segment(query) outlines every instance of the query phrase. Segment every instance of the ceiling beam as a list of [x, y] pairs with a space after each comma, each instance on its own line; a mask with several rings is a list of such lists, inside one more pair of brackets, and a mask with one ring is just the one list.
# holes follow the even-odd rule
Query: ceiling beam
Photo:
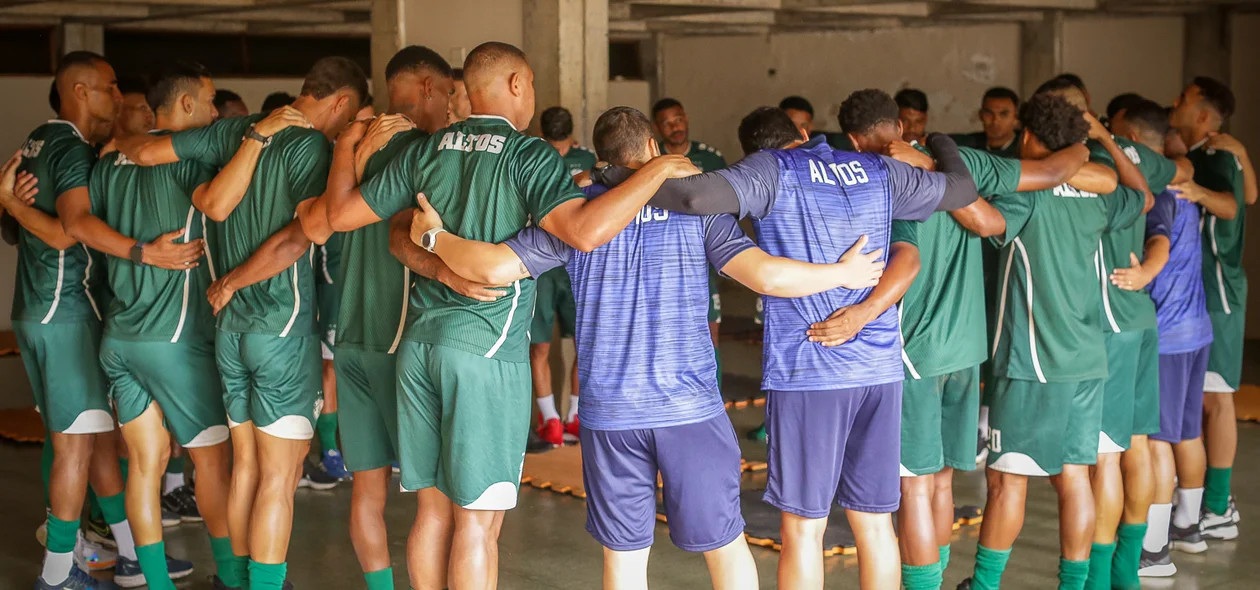
[[751, 9], [777, 9], [781, 7], [781, 0], [626, 0], [626, 4], [645, 6], [665, 6], [728, 9], [734, 8]]
[[1099, 0], [957, 0], [957, 4], [998, 7], [1005, 8], [1028, 8], [1074, 10], [1094, 10], [1098, 8]]

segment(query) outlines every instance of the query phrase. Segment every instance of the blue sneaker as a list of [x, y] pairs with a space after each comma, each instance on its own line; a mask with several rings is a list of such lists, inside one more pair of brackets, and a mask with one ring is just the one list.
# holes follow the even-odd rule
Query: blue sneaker
[[327, 450], [322, 452], [322, 464], [326, 473], [330, 476], [339, 480], [346, 480], [351, 478], [350, 474], [346, 469], [343, 458], [338, 450]]
[[[120, 555], [117, 559], [114, 570], [114, 583], [123, 588], [135, 588], [143, 586], [147, 583], [137, 560], [130, 559]], [[168, 571], [170, 579], [177, 580], [189, 576], [193, 571], [193, 564], [188, 561], [177, 559], [167, 556]]]
[[34, 586], [34, 590], [97, 590], [101, 588], [100, 584], [76, 564], [71, 567], [69, 575], [62, 583], [55, 585], [49, 584], [42, 579], [42, 577], [37, 580]]

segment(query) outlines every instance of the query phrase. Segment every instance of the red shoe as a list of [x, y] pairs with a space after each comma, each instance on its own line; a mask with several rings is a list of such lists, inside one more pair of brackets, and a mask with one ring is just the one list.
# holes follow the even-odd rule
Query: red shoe
[[580, 439], [580, 419], [576, 416], [569, 422], [564, 425], [564, 438], [565, 442], [570, 442], [577, 443]]
[[553, 418], [545, 421], [537, 430], [539, 437], [549, 444], [558, 447], [563, 445], [564, 441], [564, 427], [558, 418]]

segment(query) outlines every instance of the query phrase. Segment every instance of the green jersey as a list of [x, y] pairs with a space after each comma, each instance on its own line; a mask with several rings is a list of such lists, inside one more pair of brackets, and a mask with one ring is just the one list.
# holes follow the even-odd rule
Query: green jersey
[[597, 158], [594, 152], [580, 145], [574, 144], [570, 148], [562, 158], [567, 166], [570, 174], [575, 176], [579, 173], [592, 170], [596, 166]]
[[1144, 194], [1124, 186], [1103, 197], [1064, 184], [1049, 190], [1001, 195], [990, 201], [1005, 217], [1006, 233], [993, 239], [1000, 247], [998, 275], [999, 289], [993, 349], [994, 374], [1006, 378], [1043, 382], [1072, 382], [1106, 378], [1108, 373], [1101, 321], [1098, 256], [1103, 233], [1132, 225], [1143, 212]]
[[[533, 222], [541, 220], [557, 206], [572, 199], [584, 198], [557, 151], [541, 139], [522, 135], [503, 117], [482, 115], [452, 125], [439, 134], [407, 146], [379, 175], [362, 185], [361, 192], [366, 202], [381, 219], [389, 219], [397, 212], [414, 206], [416, 193], [423, 193], [442, 217], [445, 227], [463, 238], [499, 244]], [[413, 342], [447, 346], [502, 361], [528, 363], [528, 335], [535, 294], [534, 280], [514, 281], [507, 295], [494, 302], [479, 302], [453, 292], [439, 282], [417, 276], [409, 305], [410, 311], [404, 337]]]
[[[83, 244], [76, 244], [64, 250], [54, 249], [22, 226], [19, 230], [17, 275], [11, 318], [16, 321], [33, 321], [43, 323], [73, 323], [101, 317], [98, 284], [103, 278], [98, 258]], [[56, 199], [70, 190], [88, 187], [90, 173], [96, 160], [95, 151], [76, 127], [68, 121], [52, 120], [32, 131], [23, 145], [21, 170], [36, 176], [39, 189], [33, 207], [56, 218]]]
[[[179, 241], [185, 242], [202, 237], [204, 215], [193, 206], [191, 197], [196, 188], [213, 179], [216, 170], [200, 162], [190, 161], [155, 167], [139, 167], [117, 151], [105, 156], [94, 169], [89, 184], [92, 213], [118, 232], [146, 244], [166, 233], [182, 228], [185, 233]], [[126, 259], [110, 257], [108, 261], [108, 279], [114, 295], [106, 311], [105, 335], [129, 341], [210, 341], [213, 337], [214, 318], [204, 293], [210, 284], [209, 269], [205, 264], [183, 271], [169, 270], [146, 265], [137, 265]]]
[[1246, 304], [1248, 285], [1242, 262], [1246, 213], [1242, 165], [1232, 153], [1210, 149], [1204, 145], [1206, 139], [1190, 150], [1187, 157], [1195, 167], [1195, 182], [1207, 189], [1233, 194], [1238, 206], [1236, 217], [1226, 221], [1204, 211], [1203, 232], [1203, 271], [1208, 311], [1232, 314], [1234, 310], [1242, 310]]
[[692, 141], [687, 153], [685, 155], [693, 164], [703, 172], [711, 172], [725, 168], [727, 164], [720, 151], [702, 142]]
[[958, 146], [981, 150], [1002, 157], [1016, 159], [1020, 158], [1020, 146], [1021, 132], [1017, 132], [1010, 142], [1000, 147], [989, 147], [987, 136], [983, 131], [971, 133], [959, 134], [951, 134], [950, 137], [954, 139]]
[[[410, 271], [389, 253], [390, 232], [389, 218], [383, 220], [343, 234], [340, 269], [336, 279], [342, 290], [336, 340], [336, 346], [393, 354], [396, 350], [406, 324], [407, 304], [411, 280]], [[378, 152], [367, 160], [363, 174], [364, 183], [375, 178], [410, 145], [424, 140], [429, 135], [422, 130], [414, 129], [396, 135]]]
[[[1130, 254], [1136, 254], [1140, 259], [1144, 256], [1146, 236], [1145, 213], [1132, 225], [1107, 232], [1103, 237], [1101, 248], [1103, 329], [1110, 332], [1139, 331], [1156, 327], [1154, 303], [1147, 291], [1130, 291], [1121, 289], [1112, 284], [1109, 278], [1114, 269], [1130, 267]], [[1176, 166], [1171, 160], [1143, 145], [1123, 138], [1114, 138], [1118, 145], [1144, 176], [1152, 193], [1157, 194], [1162, 193], [1176, 175]], [[1091, 152], [1091, 160], [1115, 168], [1113, 159], [1100, 143], [1092, 140], [1086, 143]]]
[[[240, 203], [222, 224], [222, 238], [218, 249], [217, 269], [231, 269], [245, 262], [267, 239], [292, 221], [299, 201], [323, 194], [331, 160], [330, 144], [323, 134], [312, 129], [291, 127], [277, 133], [261, 154], [252, 179]], [[218, 316], [218, 329], [230, 333], [255, 333], [282, 336], [315, 334], [314, 282], [311, 257], [302, 257], [288, 271], [240, 290]], [[221, 120], [207, 127], [173, 134], [171, 141], [180, 160], [194, 160], [219, 168], [227, 164], [240, 146], [249, 126], [261, 119], [262, 114]]]
[[[920, 272], [906, 293], [899, 309], [901, 331], [903, 339], [903, 360], [907, 375], [914, 379], [938, 376], [977, 365], [987, 358], [986, 344], [984, 282], [980, 238], [964, 228], [947, 212], [936, 212], [922, 223], [894, 221], [892, 241], [912, 242], [918, 246], [922, 263]], [[960, 148], [960, 154], [976, 182], [979, 194], [985, 196], [1014, 193], [1020, 181], [1020, 161], [1003, 158], [976, 149]], [[926, 150], [916, 143], [915, 147], [927, 154]]]

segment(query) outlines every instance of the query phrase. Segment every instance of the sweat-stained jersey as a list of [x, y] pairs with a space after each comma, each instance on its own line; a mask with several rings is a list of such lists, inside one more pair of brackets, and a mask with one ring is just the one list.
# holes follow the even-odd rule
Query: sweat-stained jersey
[[[773, 255], [814, 263], [833, 263], [864, 234], [869, 240], [868, 251], [889, 246], [892, 219], [927, 220], [945, 194], [945, 175], [920, 170], [883, 156], [834, 150], [820, 136], [794, 149], [761, 151], [745, 158], [733, 166], [716, 173], [731, 183], [740, 199], [741, 216], [752, 216], [761, 248]], [[850, 290], [841, 288], [794, 300], [764, 296], [765, 337], [762, 390], [779, 391], [821, 391], [876, 385], [904, 380], [896, 305], [865, 326], [852, 341], [830, 348], [809, 341], [806, 332], [811, 324], [825, 319], [838, 309], [864, 301], [873, 289]]]
[[[192, 195], [196, 188], [214, 178], [215, 169], [192, 160], [154, 167], [139, 167], [120, 153], [114, 152], [103, 157], [92, 172], [89, 188], [92, 213], [118, 232], [146, 244], [168, 232], [183, 229], [185, 233], [178, 241], [185, 242], [202, 237], [204, 215], [192, 205]], [[197, 267], [181, 271], [136, 264], [126, 259], [110, 257], [108, 279], [114, 295], [106, 312], [105, 334], [112, 338], [131, 341], [180, 342], [211, 341], [214, 333], [214, 318], [205, 294], [210, 284], [210, 270], [203, 260]]]
[[[323, 134], [313, 129], [290, 127], [275, 134], [270, 144], [262, 150], [252, 179], [241, 201], [221, 225], [221, 237], [215, 269], [225, 271], [244, 263], [267, 239], [292, 221], [299, 201], [323, 194], [331, 160], [331, 146]], [[285, 272], [238, 291], [218, 316], [218, 329], [230, 333], [254, 333], [281, 336], [315, 334], [315, 310], [314, 283], [310, 256], [304, 256]], [[240, 146], [249, 126], [261, 119], [262, 114], [221, 120], [206, 127], [173, 134], [172, 143], [179, 160], [194, 160], [220, 169], [229, 162]]]
[[1242, 261], [1245, 244], [1246, 206], [1241, 163], [1232, 153], [1207, 148], [1206, 139], [1191, 148], [1187, 156], [1195, 168], [1194, 180], [1197, 184], [1211, 190], [1232, 194], [1238, 205], [1236, 217], [1229, 221], [1204, 212], [1202, 232], [1203, 268], [1208, 310], [1212, 312], [1232, 313], [1234, 309], [1243, 309], [1247, 300], [1248, 283]]
[[[360, 186], [364, 200], [380, 219], [388, 219], [399, 211], [415, 206], [415, 194], [424, 193], [451, 232], [468, 239], [498, 244], [541, 219], [563, 203], [583, 196], [557, 151], [540, 138], [524, 136], [502, 117], [475, 115], [427, 139], [410, 144], [378, 176]], [[489, 358], [515, 363], [528, 363], [528, 335], [536, 287], [533, 280], [515, 281], [496, 302], [479, 302], [455, 293], [437, 281], [416, 276], [404, 338], [419, 343], [447, 346]]]
[[[528, 228], [506, 242], [521, 258], [533, 277], [564, 263], [572, 281], [577, 310], [576, 339], [578, 368], [582, 397], [578, 416], [583, 427], [594, 430], [621, 430], [662, 428], [702, 422], [726, 412], [717, 384], [716, 365], [707, 319], [708, 267], [721, 268], [736, 255], [754, 246], [732, 215], [706, 216], [684, 215], [646, 206], [637, 218], [610, 242], [590, 253], [579, 252], [539, 228]], [[600, 184], [584, 189], [590, 199], [609, 190]]]
[[1101, 317], [1098, 257], [1102, 233], [1130, 226], [1142, 215], [1144, 195], [1123, 185], [1111, 194], [1101, 196], [1063, 184], [1052, 189], [996, 196], [991, 203], [1006, 219], [1006, 233], [990, 239], [1000, 247], [998, 274], [998, 291], [993, 356], [995, 376], [1042, 382], [1073, 382], [1107, 378], [1108, 372]]
[[[101, 318], [101, 303], [96, 296], [96, 283], [103, 280], [99, 259], [83, 244], [75, 244], [64, 250], [55, 250], [23, 227], [19, 227], [17, 276], [11, 320], [45, 323], [71, 323]], [[31, 173], [36, 177], [39, 189], [33, 207], [56, 218], [56, 199], [67, 191], [88, 186], [90, 172], [96, 160], [96, 153], [76, 127], [68, 121], [50, 120], [30, 133], [22, 148], [22, 163], [19, 170]]]
[[1147, 217], [1147, 238], [1162, 234], [1170, 239], [1169, 261], [1148, 287], [1155, 305], [1159, 336], [1159, 353], [1168, 355], [1195, 352], [1213, 343], [1213, 329], [1207, 309], [1203, 277], [1203, 253], [1200, 232], [1201, 210], [1196, 204], [1177, 198], [1175, 192], [1165, 191], [1156, 196], [1156, 204]]
[[[341, 262], [336, 282], [342, 289], [336, 341], [336, 346], [392, 354], [396, 349], [405, 326], [411, 278], [410, 271], [389, 252], [389, 218], [345, 233], [341, 251]], [[429, 137], [427, 133], [418, 128], [396, 134], [383, 148], [367, 160], [363, 173], [364, 182], [374, 178], [408, 146]]]

